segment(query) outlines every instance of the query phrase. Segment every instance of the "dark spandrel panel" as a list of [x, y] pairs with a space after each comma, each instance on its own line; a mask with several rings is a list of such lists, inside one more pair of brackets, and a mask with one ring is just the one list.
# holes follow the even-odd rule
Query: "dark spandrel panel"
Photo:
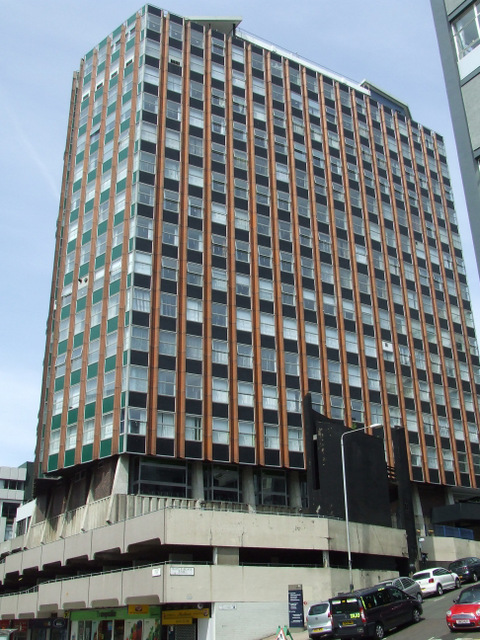
[[239, 463], [255, 464], [255, 449], [252, 447], [239, 447]]
[[238, 419], [241, 420], [245, 420], [249, 421], [254, 420], [254, 411], [253, 407], [238, 406]]
[[132, 314], [132, 324], [140, 326], [143, 326], [148, 327], [149, 325], [149, 315], [150, 314], [137, 311], [133, 311]]
[[212, 415], [215, 417], [228, 417], [228, 405], [226, 404], [212, 402]]
[[439, 471], [436, 469], [429, 469], [430, 482], [435, 484], [439, 484], [440, 482], [440, 478]]
[[145, 437], [141, 436], [127, 435], [127, 441], [126, 446], [127, 452], [138, 453], [145, 453]]
[[186, 399], [185, 402], [185, 410], [187, 414], [198, 415], [202, 415], [202, 401], [200, 400], [190, 399]]
[[161, 438], [157, 438], [156, 445], [156, 451], [157, 455], [172, 456], [174, 455], [174, 440], [170, 439]]
[[417, 467], [413, 467], [412, 470], [412, 476], [414, 481], [423, 481], [423, 472], [421, 468]]
[[221, 461], [228, 462], [229, 460], [229, 449], [228, 445], [218, 444], [212, 444], [212, 456], [213, 460], [217, 461]]
[[151, 281], [151, 277], [147, 275], [134, 273], [134, 286], [140, 287], [141, 288], [150, 289]]
[[456, 484], [454, 472], [450, 471], [446, 471], [445, 474], [445, 481], [447, 485], [454, 485]]
[[157, 396], [158, 400], [157, 405], [157, 409], [161, 411], [171, 411], [171, 412], [175, 411], [175, 399], [174, 397], [158, 395], [160, 396]]
[[147, 352], [131, 350], [130, 353], [130, 363], [133, 364], [143, 366], [148, 366], [148, 354]]
[[185, 441], [185, 456], [188, 458], [198, 459], [202, 459], [203, 455], [202, 448], [202, 443], [194, 441]]
[[265, 452], [265, 464], [268, 466], [280, 466], [280, 453], [278, 450], [266, 449]]
[[470, 479], [469, 475], [465, 473], [461, 473], [460, 476], [460, 482], [462, 486], [466, 487], [470, 487], [471, 485]]
[[304, 454], [301, 452], [294, 452], [290, 451], [289, 454], [290, 467], [295, 468], [304, 468]]
[[186, 362], [186, 371], [189, 373], [196, 373], [201, 374], [202, 372], [202, 362], [198, 360], [191, 360], [187, 359]]

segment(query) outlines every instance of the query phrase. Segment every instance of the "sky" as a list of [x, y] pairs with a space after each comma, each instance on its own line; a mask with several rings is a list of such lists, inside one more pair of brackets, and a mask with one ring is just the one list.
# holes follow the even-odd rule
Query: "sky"
[[[16, 466], [33, 459], [42, 374], [46, 322], [49, 302], [56, 226], [72, 77], [83, 56], [142, 6], [141, 0], [0, 0], [0, 61], [0, 309], [4, 309], [0, 316], [0, 466]], [[439, 55], [429, 0], [220, 0], [164, 0], [150, 3], [182, 16], [227, 16], [242, 17], [240, 29], [357, 82], [366, 79], [409, 105], [413, 119], [444, 135], [476, 322], [480, 329], [479, 280], [471, 240]]]

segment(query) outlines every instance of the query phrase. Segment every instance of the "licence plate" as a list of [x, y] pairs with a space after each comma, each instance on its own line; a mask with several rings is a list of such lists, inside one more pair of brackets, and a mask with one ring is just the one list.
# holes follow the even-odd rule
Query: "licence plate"
[[456, 621], [455, 619], [455, 624], [462, 625], [467, 625], [471, 624], [471, 621], [468, 619], [457, 619]]
[[342, 621], [342, 626], [351, 626], [355, 623], [352, 621], [344, 621], [343, 623]]
[[316, 627], [318, 628], [314, 628], [313, 631], [315, 633], [321, 632], [325, 629], [322, 627]]

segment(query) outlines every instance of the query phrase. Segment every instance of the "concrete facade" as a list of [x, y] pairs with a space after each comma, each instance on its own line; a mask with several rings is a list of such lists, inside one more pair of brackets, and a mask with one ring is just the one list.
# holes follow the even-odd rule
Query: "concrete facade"
[[[480, 54], [479, 39], [473, 36], [474, 29], [480, 36], [480, 24], [477, 17], [470, 21], [470, 11], [478, 14], [479, 8], [478, 0], [431, 0], [433, 14], [446, 85], [457, 149], [478, 267], [480, 264], [480, 188]], [[464, 37], [462, 33], [465, 28], [470, 30]]]

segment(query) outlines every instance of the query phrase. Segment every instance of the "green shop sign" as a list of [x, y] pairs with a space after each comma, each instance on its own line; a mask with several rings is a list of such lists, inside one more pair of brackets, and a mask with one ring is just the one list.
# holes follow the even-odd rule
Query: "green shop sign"
[[144, 618], [159, 618], [161, 615], [161, 606], [139, 605], [130, 605], [126, 607], [116, 608], [94, 609], [86, 609], [69, 612], [71, 621], [89, 620], [91, 621], [100, 620], [116, 619], [120, 620]]

